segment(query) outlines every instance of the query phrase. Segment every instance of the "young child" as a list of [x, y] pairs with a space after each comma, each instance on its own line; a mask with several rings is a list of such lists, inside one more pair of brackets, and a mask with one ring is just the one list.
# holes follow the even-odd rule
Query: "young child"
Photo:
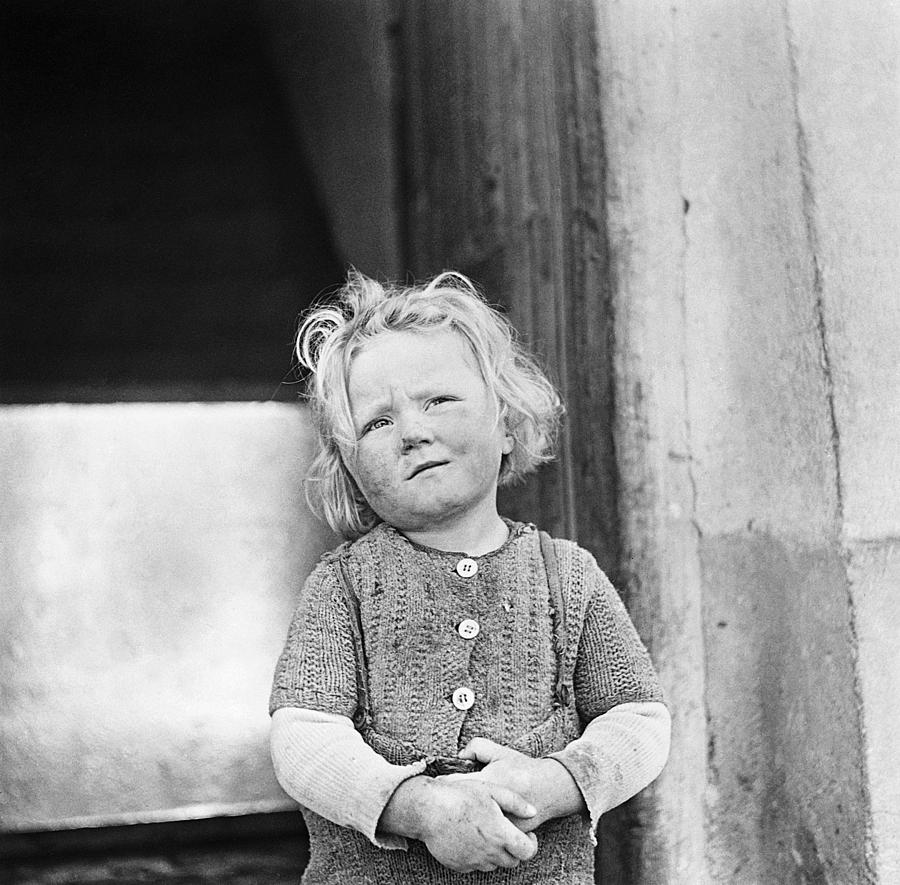
[[517, 480], [549, 459], [562, 406], [551, 384], [517, 341], [507, 321], [484, 302], [466, 277], [447, 272], [420, 286], [388, 288], [352, 271], [336, 303], [312, 309], [298, 333], [297, 356], [310, 373], [309, 400], [318, 428], [320, 449], [311, 469], [310, 489], [328, 523], [350, 540], [322, 558], [304, 586], [276, 672], [270, 703], [272, 756], [279, 782], [301, 805], [311, 839], [305, 883], [593, 883], [594, 834], [599, 815], [634, 795], [660, 773], [668, 753], [670, 721], [653, 667], [618, 596], [590, 554], [569, 541], [552, 539], [531, 525], [509, 521], [497, 514], [497, 487]]

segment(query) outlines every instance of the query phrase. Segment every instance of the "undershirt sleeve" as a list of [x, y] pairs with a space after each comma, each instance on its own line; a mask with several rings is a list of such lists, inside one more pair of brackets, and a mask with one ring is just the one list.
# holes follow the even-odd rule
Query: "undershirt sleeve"
[[338, 825], [352, 828], [360, 832], [379, 848], [406, 849], [408, 842], [404, 837], [377, 831], [378, 822], [393, 793], [402, 782], [425, 771], [425, 761], [400, 766], [391, 764], [366, 744], [348, 717], [308, 709], [285, 707], [274, 711], [270, 736], [271, 752], [276, 776], [286, 792], [303, 806]]
[[592, 838], [596, 844], [596, 827], [600, 816], [633, 796], [655, 779], [662, 771], [669, 753], [671, 724], [670, 714], [664, 704], [657, 702], [631, 702], [618, 705], [593, 719], [587, 726], [581, 737], [571, 742], [562, 751], [548, 755], [561, 763], [572, 776], [584, 799], [590, 816]]

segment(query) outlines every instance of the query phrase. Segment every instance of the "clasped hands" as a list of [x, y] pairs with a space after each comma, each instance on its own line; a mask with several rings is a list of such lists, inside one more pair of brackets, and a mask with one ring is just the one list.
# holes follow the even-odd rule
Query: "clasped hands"
[[554, 759], [535, 759], [484, 738], [475, 738], [459, 753], [460, 757], [480, 761], [486, 766], [478, 772], [446, 775], [433, 779], [427, 819], [421, 838], [432, 855], [442, 864], [458, 872], [490, 871], [500, 867], [512, 868], [532, 858], [537, 850], [537, 839], [532, 831], [549, 819], [569, 812], [573, 789], [580, 802], [580, 794], [566, 769]]

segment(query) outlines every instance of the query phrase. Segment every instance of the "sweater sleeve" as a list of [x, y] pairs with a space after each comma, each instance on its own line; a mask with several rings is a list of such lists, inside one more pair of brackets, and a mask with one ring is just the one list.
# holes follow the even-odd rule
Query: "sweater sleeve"
[[350, 615], [333, 563], [325, 559], [318, 564], [305, 583], [291, 621], [286, 642], [276, 666], [269, 704], [270, 714], [282, 707], [299, 707], [352, 717], [357, 707], [356, 661]]
[[339, 825], [356, 829], [380, 848], [405, 849], [408, 841], [403, 837], [376, 831], [382, 812], [399, 784], [425, 770], [425, 761], [402, 766], [391, 764], [367, 745], [346, 716], [293, 707], [278, 708], [273, 714], [270, 741], [274, 769], [280, 784], [288, 794], [306, 808]]
[[571, 742], [563, 750], [548, 756], [560, 762], [572, 776], [584, 799], [590, 816], [592, 839], [600, 816], [633, 796], [655, 779], [661, 772], [669, 753], [671, 724], [670, 714], [664, 704], [652, 701], [623, 703], [596, 717], [587, 726], [581, 737]]
[[662, 689], [649, 655], [635, 628], [619, 595], [593, 558], [588, 555], [585, 570], [586, 583], [590, 590], [583, 619], [573, 677], [573, 685], [577, 709], [583, 721], [588, 722], [620, 704], [663, 700]]

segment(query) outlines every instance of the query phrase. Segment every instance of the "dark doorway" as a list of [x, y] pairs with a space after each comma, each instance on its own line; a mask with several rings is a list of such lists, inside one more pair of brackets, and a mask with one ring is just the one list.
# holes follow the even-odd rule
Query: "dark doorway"
[[2, 304], [0, 316], [0, 400], [10, 402], [218, 399], [294, 399], [297, 386], [280, 383], [291, 378], [291, 340], [297, 313], [322, 290], [340, 282], [344, 268], [335, 251], [265, 35], [259, 4], [253, 2], [123, 3], [104, 0], [87, 4], [21, 0], [2, 5], [2, 34]]

